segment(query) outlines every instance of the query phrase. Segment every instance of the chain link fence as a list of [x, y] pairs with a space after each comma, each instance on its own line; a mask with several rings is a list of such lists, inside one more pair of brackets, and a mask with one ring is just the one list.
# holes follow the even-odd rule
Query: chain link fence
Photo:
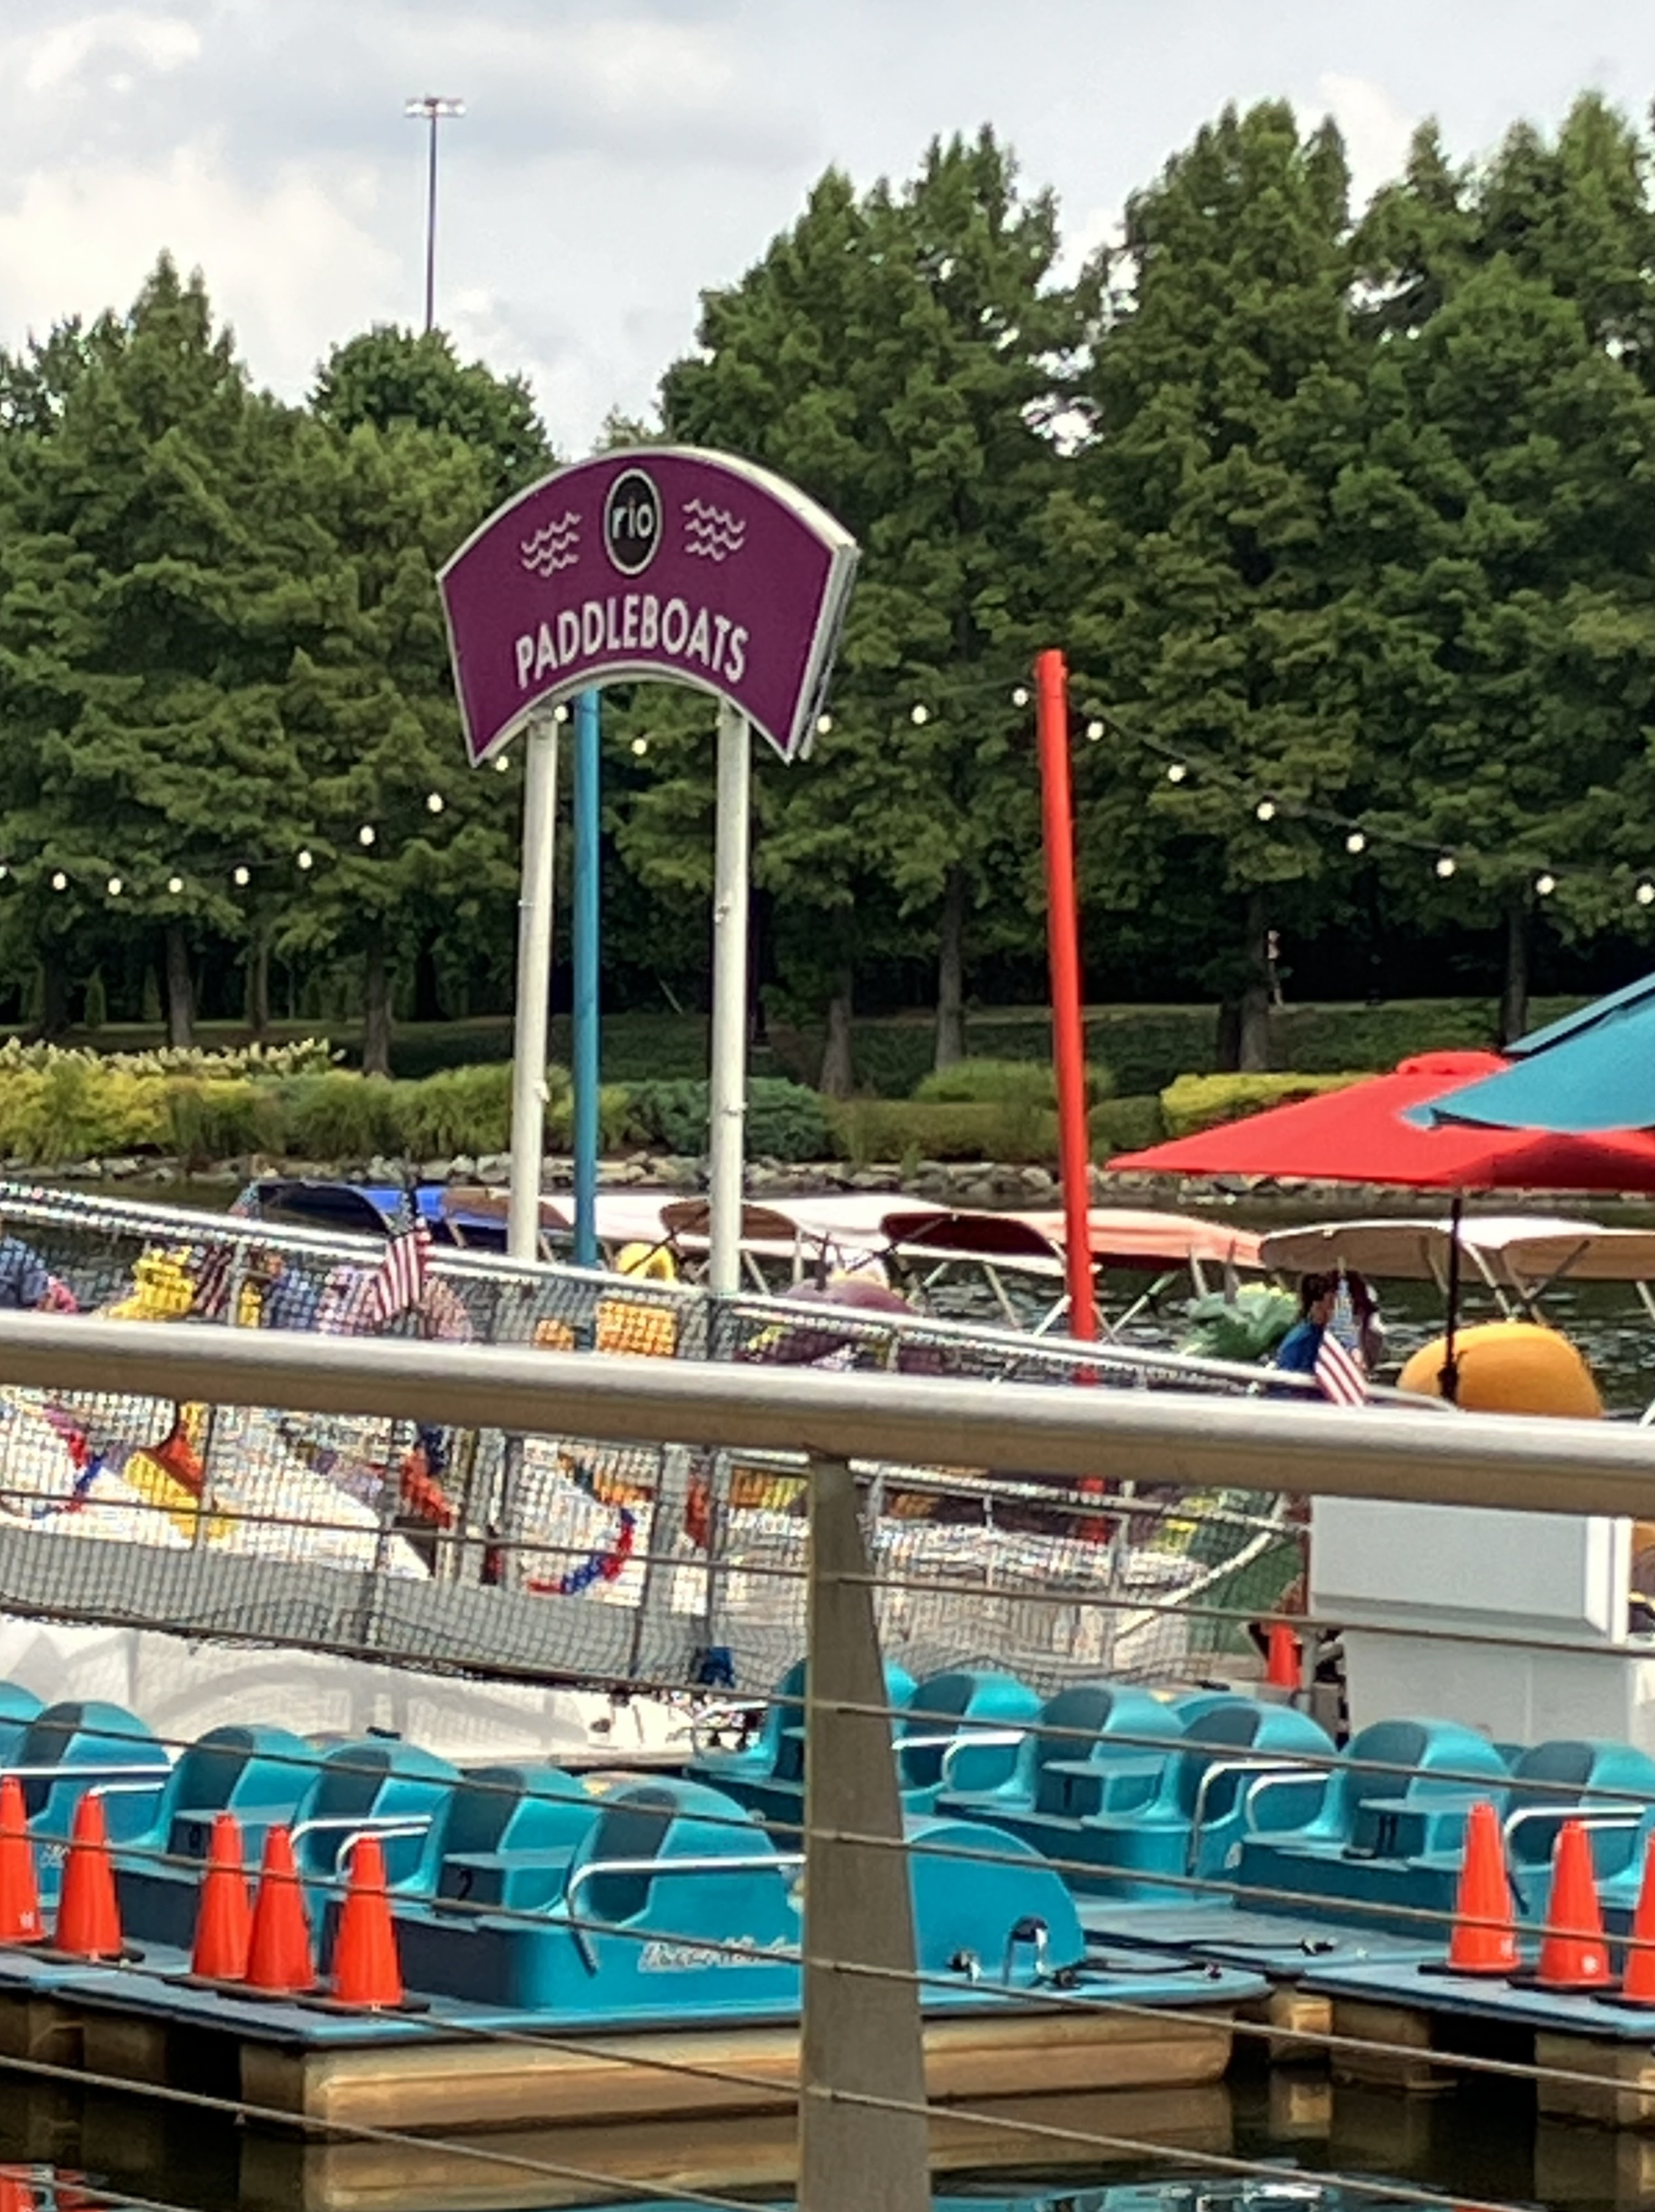
[[[788, 1458], [310, 1415], [284, 1410], [0, 1389], [0, 1612], [318, 1650], [504, 1679], [764, 1688], [802, 1648], [804, 1533], [802, 1462]], [[1129, 1466], [1105, 1464], [1074, 1494], [962, 1468], [861, 1468], [887, 1655], [918, 1674], [949, 1666], [1004, 1666], [1044, 1690], [1098, 1673], [1149, 1680], [1192, 1678], [1244, 1642], [1244, 1619], [1276, 1607], [1302, 1575], [1302, 1531], [1286, 1510], [1241, 1494], [1142, 1491]], [[420, 1297], [382, 1333], [450, 1343], [517, 1343], [592, 1353], [865, 1369], [1094, 1389], [1255, 1390], [1255, 1371], [1117, 1346], [1096, 1347], [857, 1306], [749, 1296], [716, 1299], [699, 1288], [435, 1248]], [[0, 1267], [44, 1268], [54, 1305], [193, 1328], [232, 1326], [353, 1335], [370, 1329], [383, 1243], [370, 1237], [27, 1186], [0, 1186]]]

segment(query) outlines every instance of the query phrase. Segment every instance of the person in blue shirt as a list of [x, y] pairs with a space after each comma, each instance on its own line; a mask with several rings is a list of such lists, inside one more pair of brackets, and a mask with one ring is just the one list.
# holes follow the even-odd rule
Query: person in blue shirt
[[[1299, 1285], [1300, 1317], [1278, 1346], [1272, 1364], [1276, 1369], [1311, 1375], [1315, 1371], [1325, 1328], [1331, 1319], [1336, 1301], [1340, 1278], [1336, 1272], [1305, 1275]], [[1383, 1351], [1384, 1334], [1378, 1320], [1376, 1302], [1363, 1276], [1348, 1270], [1345, 1278], [1364, 1364], [1371, 1375]]]
[[52, 1297], [53, 1279], [33, 1248], [21, 1237], [10, 1234], [0, 1222], [0, 1310], [39, 1310]]

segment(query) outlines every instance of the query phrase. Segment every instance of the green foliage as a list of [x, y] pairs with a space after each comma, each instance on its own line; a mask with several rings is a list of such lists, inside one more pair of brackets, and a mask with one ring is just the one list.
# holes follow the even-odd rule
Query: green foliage
[[1241, 1286], [1232, 1300], [1215, 1292], [1191, 1301], [1186, 1311], [1187, 1332], [1180, 1349], [1202, 1356], [1244, 1363], [1267, 1362], [1298, 1319], [1298, 1301], [1292, 1293], [1270, 1285], [1248, 1285]]
[[1363, 1080], [1360, 1073], [1321, 1075], [1256, 1074], [1185, 1075], [1163, 1091], [1159, 1102], [1168, 1136], [1178, 1138], [1281, 1105], [1302, 1101]]
[[279, 1155], [284, 1149], [289, 1124], [283, 1100], [274, 1087], [242, 1079], [167, 1079], [158, 1085], [164, 1104], [166, 1146], [186, 1169], [197, 1169], [251, 1154]]
[[1030, 1111], [1022, 1103], [939, 1103], [919, 1100], [883, 1100], [863, 1097], [830, 1104], [837, 1151], [856, 1165], [926, 1161], [1050, 1162], [1056, 1152], [1055, 1116], [1044, 1108]]
[[317, 418], [347, 434], [367, 425], [381, 433], [406, 428], [441, 434], [491, 459], [490, 507], [533, 481], [552, 465], [551, 449], [526, 381], [519, 375], [501, 380], [481, 362], [461, 365], [446, 333], [436, 330], [419, 335], [389, 325], [377, 325], [333, 349], [319, 374], [311, 404]]
[[331, 1163], [392, 1153], [397, 1150], [399, 1131], [393, 1085], [340, 1071], [327, 1075], [299, 1079], [282, 1086], [282, 1100], [286, 1131], [286, 1149], [294, 1158]]
[[1104, 1161], [1119, 1153], [1144, 1150], [1161, 1141], [1168, 1132], [1159, 1095], [1123, 1096], [1108, 1099], [1092, 1108], [1088, 1117], [1091, 1152], [1094, 1161]]
[[[831, 1156], [831, 1130], [822, 1097], [815, 1091], [782, 1079], [757, 1079], [749, 1083], [745, 1146], [750, 1156], [771, 1158], [785, 1163], [817, 1160]], [[676, 1154], [698, 1158], [707, 1150], [710, 1091], [705, 1081], [682, 1079], [629, 1086], [625, 1119], [642, 1143], [658, 1145]]]
[[[509, 1147], [512, 1066], [506, 1064], [453, 1068], [416, 1082], [390, 1085], [398, 1150], [410, 1158], [423, 1160], [440, 1156], [501, 1152]], [[548, 1121], [568, 1088], [568, 1079], [560, 1070], [549, 1070]], [[561, 1092], [552, 1086], [562, 1077]]]

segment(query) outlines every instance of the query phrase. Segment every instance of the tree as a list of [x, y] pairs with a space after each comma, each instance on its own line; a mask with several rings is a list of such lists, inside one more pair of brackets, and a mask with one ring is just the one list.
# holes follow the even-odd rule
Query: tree
[[[1342, 148], [1330, 125], [1301, 137], [1290, 107], [1275, 103], [1223, 115], [1129, 204], [1125, 246], [1102, 258], [1110, 301], [1084, 380], [1097, 433], [1078, 463], [1080, 490], [1063, 513], [1076, 661], [1117, 714], [1081, 781], [1081, 864], [1091, 896], [1129, 910], [1204, 881], [1232, 919], [1213, 915], [1220, 951], [1209, 974], [1237, 1014], [1234, 1050], [1243, 1068], [1268, 1065], [1267, 932], [1287, 899], [1302, 908], [1323, 874], [1328, 847], [1307, 817], [1345, 805], [1358, 757], [1356, 715], [1345, 659], [1360, 568], [1337, 502], [1341, 471], [1360, 436], [1365, 359], [1348, 309], [1347, 176]], [[1215, 762], [1220, 773], [1166, 778], [1194, 757]]]
[[184, 283], [164, 257], [123, 322], [105, 319], [84, 346], [72, 332], [37, 356], [36, 405], [8, 448], [9, 532], [0, 572], [0, 712], [9, 732], [3, 768], [8, 839], [31, 934], [46, 966], [48, 1024], [61, 1012], [63, 949], [74, 934], [138, 921], [161, 939], [170, 1037], [188, 1042], [192, 1013], [191, 945], [246, 937], [247, 890], [297, 827], [303, 793], [299, 765], [285, 740], [278, 700], [289, 656], [318, 622], [318, 601], [306, 578], [318, 544], [307, 516], [279, 492], [294, 419], [249, 392], [228, 331], [216, 331], [200, 276]]
[[[965, 937], [972, 914], [1001, 895], [1037, 833], [1025, 712], [1012, 697], [1044, 633], [1038, 523], [1060, 461], [1049, 430], [1066, 397], [1065, 362], [1080, 334], [1077, 295], [1050, 282], [1059, 240], [1051, 197], [1021, 198], [1012, 157], [989, 134], [931, 148], [915, 181], [898, 194], [882, 184], [861, 198], [838, 172], [823, 177], [800, 221], [735, 289], [705, 299], [699, 355], [674, 364], [662, 383], [662, 414], [669, 434], [745, 453], [802, 485], [847, 524], [864, 546], [863, 562], [840, 656], [831, 718], [806, 766], [760, 780], [755, 874], [788, 909], [811, 917], [793, 936], [793, 980], [828, 1007], [827, 1087], [848, 1088], [849, 1013], [855, 969], [873, 947], [924, 916], [940, 941], [937, 1057], [943, 1064], [960, 1054]], [[627, 844], [638, 866], [661, 866], [662, 839], [690, 797], [669, 759], [674, 786], [640, 799]]]
[[310, 404], [318, 419], [344, 434], [368, 425], [384, 432], [406, 427], [445, 434], [489, 459], [488, 509], [537, 479], [551, 465], [554, 453], [526, 381], [521, 376], [499, 378], [481, 362], [461, 365], [447, 333], [435, 330], [421, 334], [381, 324], [335, 348], [318, 374]]

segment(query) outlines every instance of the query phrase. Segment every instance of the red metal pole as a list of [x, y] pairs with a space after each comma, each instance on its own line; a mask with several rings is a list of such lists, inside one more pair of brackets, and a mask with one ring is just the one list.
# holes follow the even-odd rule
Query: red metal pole
[[1069, 755], [1066, 665], [1062, 652], [1050, 648], [1038, 654], [1035, 665], [1037, 728], [1043, 789], [1044, 836], [1048, 902], [1048, 929], [1070, 1333], [1074, 1338], [1094, 1341], [1098, 1334], [1089, 1237], [1090, 1169]]

